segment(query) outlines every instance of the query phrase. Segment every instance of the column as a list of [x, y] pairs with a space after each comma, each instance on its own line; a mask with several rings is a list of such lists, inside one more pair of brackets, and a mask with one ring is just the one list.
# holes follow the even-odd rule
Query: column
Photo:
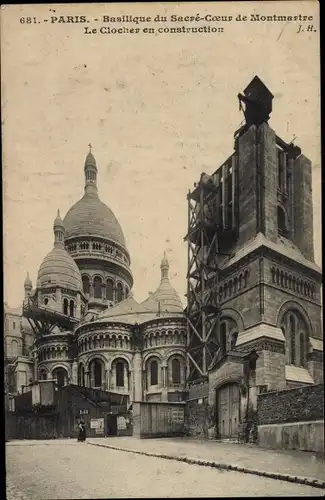
[[129, 391], [128, 370], [128, 365], [126, 361], [124, 364], [124, 389], [125, 391]]
[[134, 370], [131, 368], [129, 371], [129, 392], [130, 402], [131, 404], [134, 398]]
[[114, 361], [111, 366], [111, 388], [115, 389], [117, 388], [116, 383], [116, 364]]
[[89, 370], [86, 370], [85, 373], [85, 385], [86, 387], [90, 387], [90, 377]]
[[56, 310], [59, 312], [63, 312], [62, 299], [61, 290], [62, 289], [58, 288], [56, 290]]
[[140, 350], [136, 350], [134, 354], [133, 363], [133, 400], [138, 402], [139, 401], [143, 401], [143, 390], [142, 383], [143, 378], [142, 375], [142, 361], [141, 352]]
[[38, 365], [37, 350], [35, 344], [34, 345], [34, 349], [33, 353], [34, 361], [34, 381], [35, 383], [38, 379]]
[[162, 389], [161, 394], [162, 396], [161, 401], [168, 401], [167, 373], [167, 365], [165, 361], [164, 360], [161, 366], [161, 381], [160, 386]]
[[72, 370], [71, 383], [75, 385], [78, 385], [78, 365], [76, 359], [72, 364]]
[[76, 298], [75, 315], [78, 320], [81, 316], [81, 305], [80, 294], [78, 293]]
[[111, 372], [108, 366], [107, 365], [106, 374], [106, 390], [110, 390], [111, 388]]

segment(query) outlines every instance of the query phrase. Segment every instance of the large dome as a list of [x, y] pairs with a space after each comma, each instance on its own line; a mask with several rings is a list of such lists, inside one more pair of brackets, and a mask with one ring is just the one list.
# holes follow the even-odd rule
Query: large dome
[[77, 291], [82, 291], [82, 280], [80, 272], [75, 262], [65, 249], [61, 248], [54, 248], [44, 259], [39, 269], [37, 280], [37, 288], [41, 288], [48, 285], [57, 286], [62, 286], [62, 287]]
[[105, 204], [101, 202], [98, 196], [97, 185], [97, 170], [96, 161], [91, 151], [91, 144], [90, 149], [85, 161], [85, 194], [78, 202], [73, 205], [67, 213], [64, 220], [65, 232], [65, 240], [76, 237], [98, 237], [115, 242], [126, 248], [124, 236], [120, 225], [114, 214]]
[[114, 214], [104, 203], [99, 200], [97, 193], [88, 192], [86, 191], [83, 197], [71, 207], [64, 218], [65, 236], [66, 240], [74, 237], [91, 236], [104, 238], [115, 242], [125, 247], [125, 239], [120, 225]]

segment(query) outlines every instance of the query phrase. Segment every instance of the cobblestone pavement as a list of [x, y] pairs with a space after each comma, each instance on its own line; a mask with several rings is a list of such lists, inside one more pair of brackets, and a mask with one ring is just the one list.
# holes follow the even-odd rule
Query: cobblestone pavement
[[321, 481], [325, 481], [324, 464], [324, 456], [308, 452], [290, 451], [282, 451], [268, 450], [260, 448], [255, 445], [237, 444], [226, 442], [216, 442], [204, 440], [197, 440], [185, 438], [161, 439], [138, 439], [134, 437], [120, 437], [116, 438], [89, 438], [88, 442], [99, 444], [107, 443], [109, 445], [136, 450], [157, 453], [163, 453], [175, 456], [185, 456], [204, 460], [208, 460], [250, 468], [273, 473], [279, 473], [317, 479]]
[[29, 500], [20, 489], [13, 484], [11, 480], [7, 478], [6, 483], [6, 499], [9, 500]]
[[77, 442], [73, 440], [55, 440], [51, 441], [15, 441], [6, 444], [7, 500], [41, 500], [97, 498], [148, 498], [197, 497], [288, 496], [322, 496], [322, 490], [307, 486], [235, 472], [224, 471], [168, 460], [143, 456]]

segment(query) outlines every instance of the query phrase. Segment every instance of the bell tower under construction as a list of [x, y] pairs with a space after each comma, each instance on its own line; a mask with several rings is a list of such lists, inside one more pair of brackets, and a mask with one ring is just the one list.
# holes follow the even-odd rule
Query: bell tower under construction
[[256, 75], [242, 93], [238, 95], [240, 108], [244, 113], [244, 121], [234, 135], [234, 151], [211, 176], [204, 172], [188, 196], [188, 232], [186, 238], [188, 246], [187, 299], [187, 379], [189, 394], [190, 426], [194, 434], [211, 434], [229, 438], [236, 437], [259, 393], [323, 382], [323, 356], [320, 301], [321, 271], [314, 261], [313, 212], [312, 195], [312, 164], [298, 146], [279, 137], [269, 124], [274, 95]]

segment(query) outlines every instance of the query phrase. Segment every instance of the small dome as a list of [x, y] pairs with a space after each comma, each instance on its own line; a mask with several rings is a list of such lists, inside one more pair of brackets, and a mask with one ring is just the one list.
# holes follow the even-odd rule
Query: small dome
[[77, 291], [82, 291], [82, 280], [80, 272], [75, 262], [64, 248], [55, 247], [44, 259], [39, 269], [37, 280], [37, 288], [41, 288], [49, 285], [56, 286], [60, 286]]
[[184, 308], [181, 300], [179, 295], [174, 288], [170, 284], [169, 280], [162, 280], [161, 284], [153, 295], [152, 298], [156, 301], [160, 303], [160, 308], [161, 312], [183, 312]]
[[28, 272], [27, 271], [27, 275], [25, 280], [24, 285], [25, 288], [30, 288], [31, 290], [32, 286], [32, 282]]
[[78, 267], [73, 259], [65, 249], [63, 241], [64, 227], [58, 210], [58, 214], [53, 225], [55, 241], [54, 242], [54, 247], [50, 253], [46, 255], [39, 269], [37, 280], [37, 288], [41, 288], [45, 286], [62, 286], [62, 287], [77, 291], [82, 291], [83, 288], [81, 275]]
[[161, 264], [161, 282], [158, 288], [148, 299], [157, 301], [160, 305], [160, 312], [183, 312], [184, 308], [181, 300], [179, 295], [176, 291], [171, 285], [169, 281], [168, 273], [169, 269], [169, 263], [165, 252]]

